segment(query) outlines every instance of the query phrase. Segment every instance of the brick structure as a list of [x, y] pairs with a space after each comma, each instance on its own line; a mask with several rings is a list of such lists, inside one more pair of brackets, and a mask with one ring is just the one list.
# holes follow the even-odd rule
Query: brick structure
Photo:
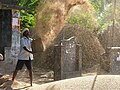
[[80, 76], [81, 76], [81, 71], [82, 65], [81, 67], [82, 63], [82, 55], [81, 46], [77, 44], [76, 39], [73, 37], [69, 38], [71, 39], [63, 40], [60, 45], [56, 45], [54, 48], [54, 57], [55, 61], [54, 66], [54, 76], [55, 78], [53, 79], [58, 80], [69, 78]]

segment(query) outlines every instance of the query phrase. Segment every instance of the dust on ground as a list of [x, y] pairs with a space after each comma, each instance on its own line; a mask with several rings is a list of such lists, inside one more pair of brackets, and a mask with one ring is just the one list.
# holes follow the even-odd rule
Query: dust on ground
[[[44, 69], [33, 68], [33, 83], [38, 84], [42, 84], [54, 81], [54, 75], [53, 71]], [[25, 69], [21, 69], [23, 70], [19, 71], [15, 79], [18, 81], [28, 83], [30, 82], [29, 75], [28, 71]]]

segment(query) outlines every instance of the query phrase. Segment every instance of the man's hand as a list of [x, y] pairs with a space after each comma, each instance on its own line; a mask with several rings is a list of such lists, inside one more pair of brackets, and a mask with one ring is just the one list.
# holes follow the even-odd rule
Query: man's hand
[[28, 52], [33, 54], [33, 52], [31, 51]]
[[23, 49], [30, 53], [34, 53], [33, 52], [29, 50], [24, 46], [23, 48], [25, 48]]

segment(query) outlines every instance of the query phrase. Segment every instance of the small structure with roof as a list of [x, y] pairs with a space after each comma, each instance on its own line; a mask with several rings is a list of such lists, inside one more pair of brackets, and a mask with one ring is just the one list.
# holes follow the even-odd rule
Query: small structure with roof
[[[11, 70], [13, 70], [13, 68], [16, 63], [17, 56], [19, 52], [20, 44], [20, 9], [21, 9], [18, 5], [18, 0], [0, 0], [0, 43], [1, 41], [0, 46], [0, 52], [3, 56], [4, 60], [0, 62], [1, 66], [0, 64], [0, 72], [1, 74], [1, 70], [4, 68], [6, 70], [2, 70], [5, 71], [5, 73]], [[2, 66], [6, 66], [7, 67], [2, 67]], [[4, 64], [6, 65], [3, 65]]]

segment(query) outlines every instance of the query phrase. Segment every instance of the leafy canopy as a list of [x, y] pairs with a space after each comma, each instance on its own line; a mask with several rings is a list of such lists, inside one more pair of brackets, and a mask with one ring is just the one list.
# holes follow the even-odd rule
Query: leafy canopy
[[36, 7], [38, 4], [39, 0], [18, 0], [19, 4], [19, 6], [24, 7], [22, 8], [25, 8], [20, 11], [21, 15], [20, 19], [21, 21], [21, 29], [25, 28], [25, 27], [29, 28], [33, 28], [35, 25], [35, 20], [36, 10], [35, 12]]

